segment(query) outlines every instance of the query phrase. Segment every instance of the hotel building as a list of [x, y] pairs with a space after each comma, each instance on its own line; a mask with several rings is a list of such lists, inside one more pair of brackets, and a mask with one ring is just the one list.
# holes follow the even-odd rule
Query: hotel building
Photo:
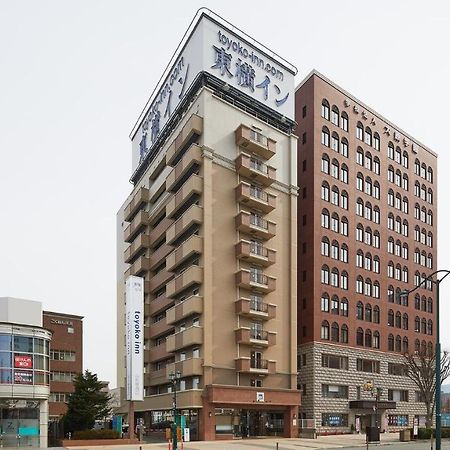
[[[432, 283], [427, 283], [408, 298], [399, 296], [400, 291], [418, 286], [425, 277], [437, 268], [437, 182], [436, 178], [437, 154], [323, 76], [314, 71], [296, 89], [296, 134], [298, 138], [298, 179], [299, 189], [298, 212], [298, 349], [299, 387], [302, 391], [301, 417], [306, 420], [301, 425], [325, 431], [365, 430], [366, 425], [374, 426], [377, 419], [382, 429], [391, 430], [406, 426], [412, 427], [415, 417], [423, 424], [425, 411], [418, 389], [405, 375], [403, 352], [433, 351], [435, 342], [435, 290]], [[370, 391], [364, 390], [370, 383], [374, 388]]]
[[205, 440], [263, 435], [296, 436], [300, 394], [297, 390], [297, 141], [294, 135], [294, 102], [293, 79], [296, 70], [290, 64], [210, 12], [201, 11], [173, 59], [166, 77], [158, 87], [132, 131], [133, 162], [132, 191], [118, 213], [117, 315], [118, 319], [118, 386], [125, 386], [125, 281], [130, 275], [144, 278], [144, 401], [135, 403], [136, 416], [143, 418], [148, 428], [171, 417], [173, 395], [170, 374], [180, 372], [177, 387], [177, 407], [185, 417], [193, 439]]

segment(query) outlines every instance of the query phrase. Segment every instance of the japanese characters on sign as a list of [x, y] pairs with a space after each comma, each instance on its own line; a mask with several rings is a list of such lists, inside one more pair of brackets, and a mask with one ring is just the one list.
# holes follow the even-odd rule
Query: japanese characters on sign
[[32, 356], [30, 355], [15, 355], [14, 358], [14, 367], [17, 368], [31, 368], [33, 367], [33, 363]]
[[280, 58], [269, 56], [267, 51], [261, 49], [259, 45], [249, 43], [250, 38], [230, 30], [223, 24], [204, 13], [199, 17], [182, 49], [173, 59], [173, 63], [159, 84], [132, 132], [133, 162], [133, 172], [138, 167], [154, 146], [165, 127], [193, 83], [202, 72], [207, 72], [285, 117], [294, 120], [294, 68]]

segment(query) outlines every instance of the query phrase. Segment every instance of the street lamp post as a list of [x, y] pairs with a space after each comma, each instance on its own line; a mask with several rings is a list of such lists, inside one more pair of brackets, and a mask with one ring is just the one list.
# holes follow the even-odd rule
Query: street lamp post
[[[410, 290], [405, 290], [399, 293], [400, 296], [407, 296], [418, 289], [424, 284], [429, 281], [436, 285], [436, 333], [435, 356], [435, 376], [436, 380], [435, 395], [436, 432], [435, 434], [436, 442], [435, 450], [441, 450], [441, 373], [441, 354], [440, 331], [440, 283], [450, 274], [450, 270], [437, 270], [423, 279], [416, 287]], [[440, 274], [445, 274], [440, 278], [436, 277], [436, 279], [432, 278]]]
[[169, 373], [169, 378], [172, 384], [173, 392], [173, 401], [172, 405], [173, 413], [172, 436], [172, 444], [173, 442], [172, 450], [178, 450], [177, 431], [177, 382], [181, 377], [181, 372], [179, 371]]

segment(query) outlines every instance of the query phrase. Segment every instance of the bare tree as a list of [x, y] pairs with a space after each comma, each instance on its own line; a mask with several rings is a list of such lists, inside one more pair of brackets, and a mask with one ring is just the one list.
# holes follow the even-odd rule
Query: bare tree
[[[435, 407], [435, 395], [436, 389], [435, 366], [436, 362], [435, 353], [430, 354], [425, 352], [420, 352], [413, 354], [404, 353], [406, 372], [406, 376], [414, 382], [420, 392], [421, 398], [426, 407], [426, 427], [431, 429]], [[441, 384], [450, 376], [450, 356], [446, 351], [441, 354]]]

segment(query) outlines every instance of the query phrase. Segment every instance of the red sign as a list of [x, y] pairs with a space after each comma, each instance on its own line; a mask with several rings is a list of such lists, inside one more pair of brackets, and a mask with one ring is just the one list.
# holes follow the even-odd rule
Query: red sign
[[17, 368], [32, 368], [33, 366], [32, 356], [28, 355], [15, 355], [14, 360], [14, 367]]

